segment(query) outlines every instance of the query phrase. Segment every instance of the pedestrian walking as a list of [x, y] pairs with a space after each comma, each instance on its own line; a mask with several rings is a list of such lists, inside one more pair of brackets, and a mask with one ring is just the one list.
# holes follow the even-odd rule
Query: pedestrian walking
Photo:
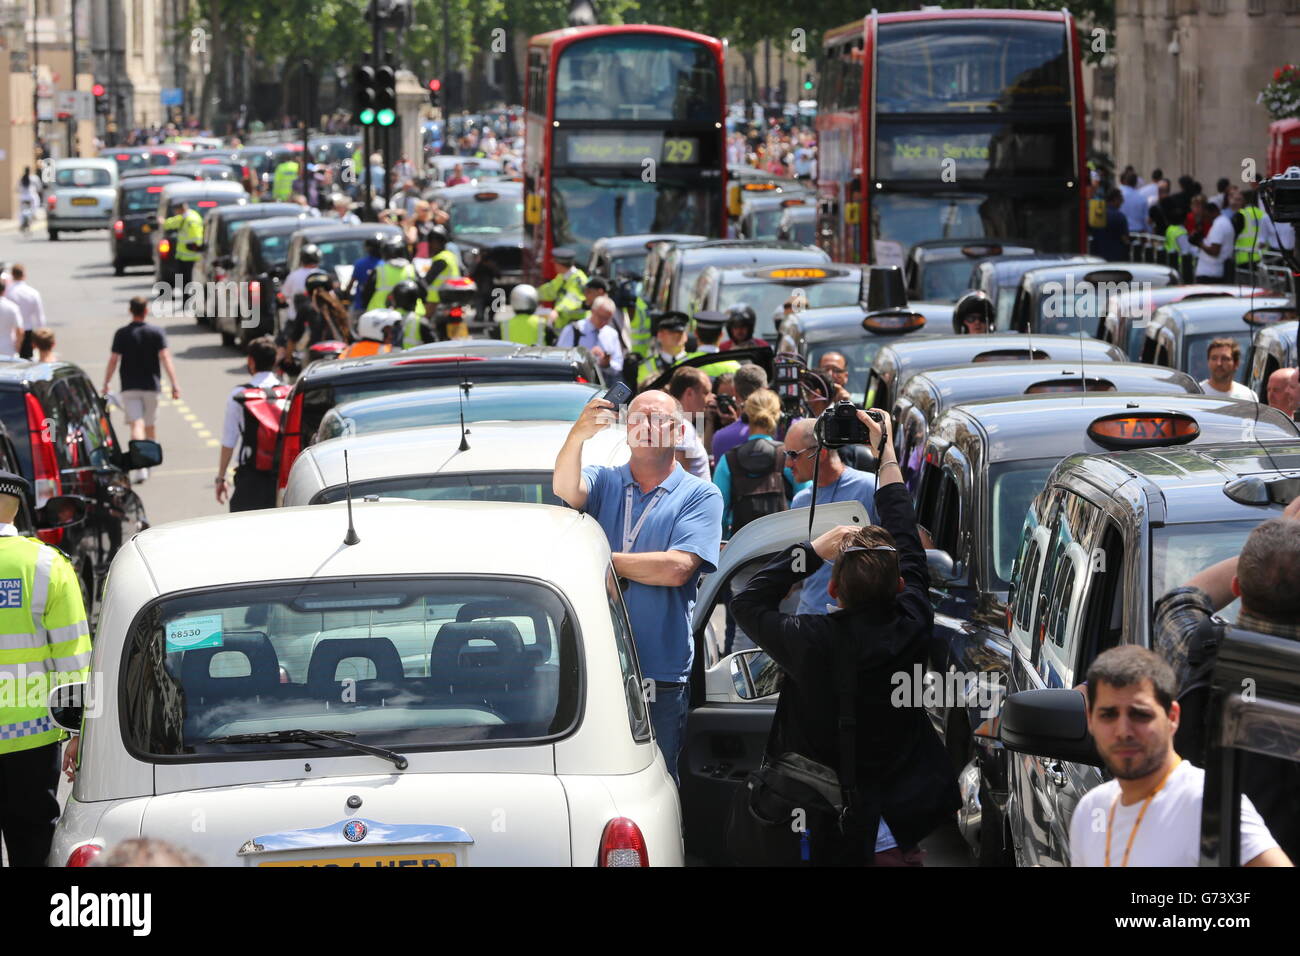
[[30, 167], [24, 167], [23, 174], [19, 181], [17, 188], [20, 212], [20, 230], [24, 233], [28, 232], [40, 205], [40, 182], [39, 177], [33, 176], [30, 171]]
[[[235, 512], [274, 507], [276, 490], [275, 446], [281, 420], [290, 389], [274, 375], [278, 349], [272, 336], [261, 336], [248, 344], [247, 367], [251, 378], [246, 384], [234, 387], [227, 400], [224, 415], [215, 492], [217, 503], [224, 504], [229, 497], [230, 511]], [[226, 474], [237, 447], [240, 451], [233, 479], [233, 493]]]
[[47, 325], [41, 294], [26, 281], [26, 270], [22, 264], [14, 264], [10, 270], [12, 281], [8, 283], [4, 291], [4, 296], [15, 304], [18, 308], [23, 320], [23, 337], [19, 352], [19, 357], [26, 359], [32, 356], [32, 334]]
[[654, 733], [670, 773], [678, 780], [677, 766], [688, 710], [687, 682], [693, 659], [691, 617], [700, 576], [718, 570], [723, 499], [715, 485], [688, 474], [673, 457], [683, 428], [679, 404], [663, 391], [649, 390], [635, 397], [627, 408], [628, 463], [620, 466], [581, 466], [582, 444], [615, 421], [612, 404], [598, 398], [589, 402], [575, 423], [557, 457], [553, 478], [553, 492], [570, 506], [594, 517], [609, 540], [614, 571], [619, 578], [643, 676], [654, 681], [649, 703]]
[[[0, 659], [0, 832], [11, 866], [43, 867], [49, 854], [60, 809], [57, 797], [61, 742], [69, 736], [51, 720], [47, 707], [47, 693], [55, 687], [88, 680], [91, 643], [80, 581], [70, 561], [57, 550], [33, 538], [19, 536], [14, 523], [21, 502], [31, 494], [31, 487], [24, 477], [0, 470], [0, 626], [5, 636]], [[71, 777], [75, 772], [77, 737], [73, 737], [63, 756], [62, 767]]]
[[54, 331], [48, 328], [41, 328], [34, 331], [32, 337], [33, 355], [29, 358], [33, 361], [39, 363], [46, 363], [58, 361], [58, 357], [55, 348], [56, 341]]
[[[1174, 699], [1176, 684], [1173, 670], [1156, 653], [1132, 643], [1107, 650], [1095, 659], [1087, 672], [1088, 727], [1105, 766], [1114, 778], [1083, 795], [1071, 816], [1069, 838], [1072, 867], [1194, 867], [1199, 864], [1201, 820], [1205, 772], [1177, 754], [1173, 741], [1180, 717], [1180, 706]], [[1241, 859], [1246, 866], [1291, 866], [1249, 798], [1243, 794], [1240, 807]]]
[[[737, 790], [728, 827], [727, 846], [736, 862], [753, 865], [922, 865], [921, 839], [950, 820], [960, 804], [956, 772], [924, 708], [895, 705], [896, 675], [919, 671], [927, 657], [933, 624], [929, 573], [912, 503], [894, 455], [887, 414], [879, 424], [861, 409], [857, 415], [882, 453], [876, 502], [884, 527], [838, 526], [813, 541], [790, 546], [751, 577], [731, 601], [740, 629], [781, 667], [780, 693], [761, 769]], [[795, 615], [781, 614], [780, 607], [791, 588], [826, 571], [837, 608]]]
[[[23, 342], [23, 322], [22, 315], [17, 305], [7, 297], [0, 296], [0, 360], [14, 358], [20, 350]], [[8, 283], [4, 276], [0, 274], [0, 292], [4, 292]]]
[[[130, 322], [115, 331], [102, 391], [104, 395], [108, 394], [113, 376], [120, 366], [120, 404], [127, 420], [132, 440], [156, 440], [156, 425], [158, 402], [161, 391], [161, 371], [164, 367], [171, 384], [171, 398], [180, 399], [181, 392], [165, 333], [162, 329], [146, 321], [148, 314], [148, 301], [142, 296], [135, 296], [129, 302]], [[133, 481], [147, 481], [149, 469], [132, 470]]]

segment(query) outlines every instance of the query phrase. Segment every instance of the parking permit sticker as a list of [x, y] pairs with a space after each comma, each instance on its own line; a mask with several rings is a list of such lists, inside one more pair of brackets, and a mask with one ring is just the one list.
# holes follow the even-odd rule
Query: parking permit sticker
[[17, 608], [22, 607], [23, 578], [14, 578], [12, 579], [0, 579], [0, 608]]
[[167, 653], [177, 652], [206, 647], [219, 647], [223, 646], [222, 618], [220, 614], [186, 617], [170, 622], [166, 625], [165, 640]]

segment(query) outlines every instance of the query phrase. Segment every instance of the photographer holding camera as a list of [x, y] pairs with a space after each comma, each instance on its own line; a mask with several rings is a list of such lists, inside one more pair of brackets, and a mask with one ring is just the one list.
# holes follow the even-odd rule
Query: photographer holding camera
[[[753, 576], [731, 603], [741, 629], [782, 668], [782, 683], [763, 766], [733, 804], [727, 844], [739, 862], [772, 865], [920, 865], [919, 842], [954, 813], [960, 804], [956, 777], [939, 738], [922, 708], [892, 705], [893, 677], [924, 661], [933, 623], [928, 571], [912, 504], [893, 453], [888, 415], [857, 410], [856, 418], [882, 453], [875, 499], [882, 527], [841, 526], [781, 553]], [[831, 595], [841, 607], [831, 614], [783, 615], [778, 609], [790, 587], [829, 566]]]

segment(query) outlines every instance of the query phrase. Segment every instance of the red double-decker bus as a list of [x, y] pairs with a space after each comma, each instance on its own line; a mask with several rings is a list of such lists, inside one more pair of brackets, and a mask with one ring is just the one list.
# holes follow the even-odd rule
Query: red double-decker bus
[[674, 28], [646, 25], [574, 27], [535, 36], [529, 41], [526, 89], [525, 200], [525, 273], [534, 283], [555, 274], [551, 253], [556, 246], [573, 246], [583, 267], [595, 240], [607, 236], [653, 233], [685, 233], [721, 238], [725, 229], [725, 104], [722, 43], [719, 39]]
[[1009, 10], [935, 10], [871, 15], [826, 34], [817, 118], [818, 150], [819, 236], [835, 261], [895, 262], [918, 242], [943, 239], [1019, 239], [1042, 251], [1086, 251], [1085, 138], [1079, 39], [1070, 13]]

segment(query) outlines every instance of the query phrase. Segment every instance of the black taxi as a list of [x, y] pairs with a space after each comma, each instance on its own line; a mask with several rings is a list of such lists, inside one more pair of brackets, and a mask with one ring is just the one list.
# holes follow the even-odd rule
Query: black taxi
[[595, 242], [585, 269], [588, 276], [602, 276], [613, 285], [622, 281], [631, 280], [636, 283], [635, 293], [640, 294], [640, 284], [643, 278], [650, 252], [658, 242], [676, 243], [705, 241], [706, 237], [700, 235], [660, 233], [603, 237]]
[[1159, 289], [1133, 289], [1110, 299], [1098, 337], [1121, 347], [1132, 361], [1141, 361], [1147, 323], [1157, 309], [1168, 304], [1207, 298], [1264, 296], [1269, 293], [1264, 288], [1203, 284], [1165, 286]]
[[[662, 261], [654, 263], [656, 270], [653, 286], [645, 284], [643, 294], [652, 316], [667, 311], [685, 311], [696, 281], [702, 272], [709, 267], [817, 266], [830, 264], [830, 256], [822, 250], [775, 240], [724, 240], [690, 243], [661, 244], [655, 249], [662, 249]], [[647, 279], [650, 279], [651, 260], [647, 259]]]
[[[947, 334], [950, 327], [951, 307], [927, 303], [908, 303], [907, 307], [920, 318], [911, 321], [883, 323], [878, 320], [867, 322], [868, 316], [863, 306], [856, 303], [848, 306], [812, 308], [792, 312], [782, 321], [777, 339], [776, 353], [796, 354], [812, 368], [817, 368], [823, 355], [834, 352], [845, 356], [848, 372], [847, 390], [853, 395], [862, 395], [874, 359], [879, 350], [905, 334], [909, 339]], [[937, 310], [940, 314], [935, 319], [930, 313]]]
[[742, 266], [709, 266], [698, 276], [686, 309], [691, 315], [703, 310], [725, 312], [732, 306], [744, 304], [754, 309], [757, 321], [755, 335], [769, 340], [777, 337], [785, 303], [793, 300], [795, 310], [852, 305], [859, 301], [862, 278], [860, 265], [832, 263], [793, 266], [785, 264], [758, 268]]
[[[222, 206], [208, 210], [204, 218], [204, 237], [201, 257], [194, 265], [193, 280], [200, 284], [228, 280], [233, 267], [232, 249], [235, 235], [253, 220], [285, 216], [305, 216], [306, 212], [301, 206], [291, 203], [264, 202], [245, 205]], [[205, 308], [199, 315], [199, 321], [211, 321], [212, 309]]]
[[[1251, 433], [1277, 448], [1300, 447], [1300, 431], [1281, 412], [1247, 403], [1199, 395], [1145, 395], [1106, 394], [1046, 395], [965, 403], [950, 409], [935, 422], [926, 445], [918, 496], [918, 521], [934, 539], [930, 559], [936, 625], [930, 655], [930, 672], [947, 686], [928, 710], [959, 770], [963, 804], [958, 825], [983, 864], [1008, 863], [1012, 846], [1020, 863], [1062, 863], [1069, 819], [1049, 821], [1043, 807], [1059, 795], [1049, 783], [1032, 796], [1009, 780], [1005, 754], [982, 726], [1008, 692], [1043, 686], [1073, 687], [1095, 654], [1123, 639], [1145, 642], [1152, 595], [1159, 595], [1241, 540], [1266, 509], [1238, 504], [1221, 493], [1234, 465], [1254, 470], [1261, 446], [1221, 446]], [[1045, 760], [1038, 777], [1065, 780], [1067, 772]], [[1215, 463], [1222, 448], [1239, 448], [1245, 457]], [[1059, 826], [1060, 845], [1048, 854], [1040, 848]], [[1171, 500], [1180, 502], [1178, 514], [1170, 515]], [[1200, 469], [1199, 481], [1185, 476]]]
[[[1241, 441], [1075, 455], [1057, 464], [1026, 514], [1011, 574], [1007, 607], [1011, 652], [1007, 692], [1074, 687], [1098, 653], [1120, 644], [1151, 645], [1152, 610], [1157, 599], [1212, 564], [1239, 553], [1250, 531], [1264, 520], [1281, 515], [1300, 467], [1300, 438], [1271, 438], [1276, 430], [1296, 427], [1277, 410], [1249, 402], [1228, 403], [1222, 413], [1237, 416]], [[1101, 769], [1064, 753], [1046, 758], [1020, 753], [1002, 756], [990, 724], [976, 740], [992, 767], [1004, 763], [1007, 777], [993, 798], [1002, 801], [1016, 861], [1023, 865], [1067, 865], [1070, 816], [1082, 795], [1103, 781]], [[1197, 436], [1190, 423], [1173, 421], [1170, 427], [1186, 441]], [[1219, 612], [1229, 622], [1235, 620], [1238, 601]], [[1199, 426], [1202, 416], [1189, 412]]]
[[1046, 360], [1057, 363], [1124, 361], [1123, 353], [1114, 346], [1094, 339], [1063, 335], [1023, 335], [1016, 333], [990, 333], [979, 335], [948, 335], [903, 340], [882, 346], [873, 360], [866, 384], [864, 407], [892, 408], [899, 390], [913, 374], [923, 370], [972, 363], [996, 363]]
[[459, 343], [434, 343], [426, 347], [345, 360], [313, 363], [308, 365], [293, 387], [277, 444], [278, 491], [283, 492], [293, 462], [305, 446], [311, 444], [327, 411], [341, 403], [365, 397], [467, 382], [523, 382], [550, 381], [605, 384], [598, 367], [587, 349], [510, 345], [499, 342], [470, 340]]
[[779, 239], [780, 222], [786, 210], [799, 207], [813, 208], [816, 200], [809, 193], [791, 194], [774, 192], [742, 195], [741, 212], [737, 218], [734, 231], [738, 238], [751, 239]]
[[1116, 392], [1152, 395], [1182, 395], [1203, 393], [1196, 381], [1185, 373], [1143, 364], [1119, 362], [1082, 363], [1066, 361], [1056, 362], [1018, 362], [963, 365], [920, 371], [906, 381], [892, 407], [896, 453], [905, 482], [915, 493], [930, 427], [945, 411], [960, 404], [989, 399], [1076, 392]]
[[165, 186], [174, 183], [192, 181], [186, 177], [170, 175], [139, 176], [120, 179], [117, 185], [112, 227], [109, 236], [110, 256], [115, 276], [124, 275], [126, 266], [151, 264], [153, 253], [153, 235], [159, 228], [157, 218], [159, 198]]
[[1094, 256], [1069, 253], [1039, 253], [1028, 255], [1004, 255], [977, 260], [973, 265], [968, 283], [971, 289], [985, 292], [994, 303], [996, 311], [996, 329], [1003, 331], [1010, 329], [1010, 319], [1020, 281], [1024, 274], [1034, 268], [1061, 263], [1105, 263], [1104, 259]]
[[1300, 321], [1287, 321], [1260, 327], [1255, 331], [1249, 352], [1244, 362], [1248, 368], [1248, 385], [1261, 402], [1266, 402], [1269, 377], [1280, 368], [1294, 368], [1297, 364], [1297, 332], [1300, 327]]
[[1177, 270], [1169, 266], [1147, 263], [1108, 263], [1101, 266], [1083, 263], [1057, 263], [1028, 270], [1021, 278], [1012, 309], [1009, 329], [1020, 332], [1042, 332], [1101, 336], [1104, 318], [1111, 298], [1138, 290], [1151, 290], [1179, 284], [1182, 280]]
[[969, 239], [938, 239], [918, 243], [909, 250], [906, 262], [907, 289], [910, 297], [927, 300], [954, 302], [971, 287], [973, 268], [980, 260], [997, 257], [1030, 256], [1036, 251], [1024, 244], [976, 241]]
[[1246, 359], [1256, 329], [1296, 318], [1295, 308], [1289, 299], [1278, 297], [1217, 297], [1170, 304], [1157, 309], [1146, 324], [1141, 361], [1184, 370], [1201, 382], [1209, 377], [1208, 349], [1211, 342], [1220, 338], [1233, 339], [1240, 347], [1242, 359], [1237, 368], [1235, 381], [1245, 384], [1251, 368]]

